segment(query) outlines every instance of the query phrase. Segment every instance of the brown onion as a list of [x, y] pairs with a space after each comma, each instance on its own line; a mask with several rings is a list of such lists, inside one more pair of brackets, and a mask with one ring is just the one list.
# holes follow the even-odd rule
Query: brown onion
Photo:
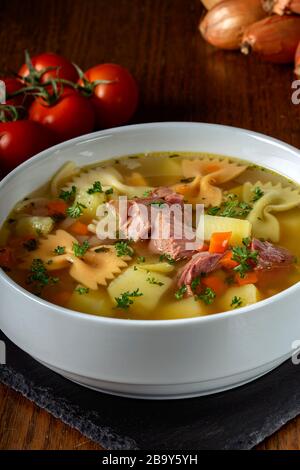
[[240, 46], [245, 28], [251, 24], [266, 16], [266, 12], [262, 8], [261, 0], [224, 0], [211, 9], [200, 23], [199, 28], [202, 35], [209, 43], [217, 47], [225, 49], [238, 49]]
[[295, 72], [296, 76], [300, 79], [300, 41], [298, 47], [296, 51], [295, 62]]
[[266, 11], [275, 13], [279, 15], [283, 15], [287, 13], [299, 13], [300, 15], [300, 0], [261, 0], [263, 1], [263, 5], [266, 10]]
[[201, 1], [207, 10], [209, 10], [222, 1], [223, 0], [201, 0]]
[[255, 52], [265, 60], [276, 63], [289, 63], [294, 61], [295, 54], [300, 38], [300, 17], [296, 16], [279, 16], [276, 15], [266, 18], [249, 26], [244, 33], [241, 50], [245, 55], [252, 51]]

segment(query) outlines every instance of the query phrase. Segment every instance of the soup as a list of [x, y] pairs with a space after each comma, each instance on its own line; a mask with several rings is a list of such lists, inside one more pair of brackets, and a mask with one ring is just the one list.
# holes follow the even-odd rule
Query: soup
[[132, 155], [80, 168], [69, 162], [55, 174], [48, 183], [18, 203], [12, 210], [0, 231], [0, 265], [15, 282], [35, 295], [60, 306], [89, 314], [125, 319], [162, 320], [203, 316], [240, 308], [277, 294], [300, 280], [300, 246], [298, 239], [300, 224], [300, 191], [298, 186], [284, 177], [264, 168], [240, 160], [212, 155], [184, 153], [154, 153], [145, 155]]

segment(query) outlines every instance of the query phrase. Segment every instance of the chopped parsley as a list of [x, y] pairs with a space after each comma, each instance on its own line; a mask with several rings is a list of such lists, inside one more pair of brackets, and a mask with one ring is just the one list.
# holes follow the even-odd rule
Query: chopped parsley
[[144, 263], [146, 259], [145, 260], [145, 256], [140, 256], [137, 258], [137, 262], [140, 263]]
[[184, 296], [187, 291], [187, 287], [186, 285], [182, 285], [175, 293], [174, 295], [177, 300], [179, 300], [183, 299]]
[[238, 308], [242, 306], [242, 301], [241, 297], [234, 296], [232, 299], [230, 306], [234, 308]]
[[82, 215], [83, 211], [86, 207], [85, 205], [77, 202], [78, 203], [74, 204], [67, 209], [67, 215], [72, 218], [78, 218]]
[[85, 240], [81, 245], [78, 243], [73, 243], [73, 251], [76, 257], [83, 257], [89, 248], [89, 244], [87, 240]]
[[153, 277], [147, 277], [147, 279], [146, 279], [150, 284], [155, 285], [162, 286], [165, 284], [162, 282], [157, 280]]
[[107, 195], [113, 194], [114, 191], [112, 187], [108, 189], [105, 191], [106, 196]]
[[73, 201], [75, 197], [77, 189], [76, 186], [72, 186], [71, 190], [69, 191], [61, 190], [59, 196], [59, 198], [64, 200], [66, 202]]
[[57, 255], [61, 255], [65, 254], [65, 247], [63, 246], [59, 246], [59, 245], [54, 249], [54, 253]]
[[59, 281], [59, 277], [53, 277], [49, 276], [48, 272], [42, 260], [40, 259], [33, 259], [30, 269], [30, 273], [27, 279], [28, 284], [36, 282], [39, 289], [39, 293], [42, 288], [50, 284], [55, 284]]
[[133, 299], [137, 297], [139, 297], [143, 295], [140, 291], [139, 293], [139, 288], [131, 292], [127, 291], [123, 293], [119, 296], [114, 298], [117, 304], [115, 308], [123, 309], [127, 309], [132, 305], [134, 301]]
[[245, 238], [243, 241], [243, 246], [234, 247], [232, 250], [232, 259], [240, 264], [234, 268], [234, 271], [238, 273], [242, 279], [244, 278], [247, 272], [250, 271], [253, 266], [253, 264], [256, 265], [258, 261], [258, 251], [252, 251], [249, 247], [249, 238]]
[[200, 284], [201, 280], [200, 276], [198, 276], [194, 278], [191, 283], [191, 288], [193, 292], [195, 292], [197, 288]]
[[28, 251], [33, 251], [37, 249], [38, 245], [38, 241], [34, 238], [30, 238], [30, 239], [26, 241], [23, 243], [23, 247]]
[[243, 201], [240, 202], [235, 194], [227, 194], [227, 200], [223, 202], [221, 206], [215, 206], [208, 209], [207, 213], [210, 215], [225, 217], [241, 218], [245, 217], [249, 214], [252, 209], [251, 205]]
[[87, 190], [87, 193], [90, 194], [99, 193], [103, 193], [102, 185], [101, 185], [100, 181], [95, 181], [97, 182], [94, 182], [93, 186]]
[[83, 295], [89, 293], [89, 288], [81, 286], [78, 286], [75, 290], [75, 292], [79, 293], [79, 295]]
[[161, 256], [160, 254], [159, 261], [161, 262], [165, 261], [171, 265], [175, 264], [175, 259], [169, 254], [162, 254]]
[[210, 305], [214, 302], [216, 295], [216, 294], [211, 288], [207, 287], [204, 291], [203, 293], [199, 294], [196, 298], [203, 301], [206, 305]]
[[116, 252], [118, 257], [125, 256], [131, 256], [134, 254], [134, 250], [129, 246], [129, 242], [127, 241], [119, 241], [114, 244]]
[[264, 191], [259, 187], [255, 187], [253, 190], [254, 195], [252, 199], [252, 202], [256, 202], [257, 201], [264, 195]]
[[143, 197], [147, 197], [151, 195], [150, 194], [152, 193], [152, 190], [147, 190], [143, 193]]
[[166, 203], [163, 201], [154, 201], [149, 204], [152, 206], [162, 207], [165, 206]]

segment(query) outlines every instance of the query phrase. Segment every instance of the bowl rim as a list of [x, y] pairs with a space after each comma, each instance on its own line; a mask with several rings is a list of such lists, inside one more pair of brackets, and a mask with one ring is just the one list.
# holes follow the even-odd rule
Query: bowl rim
[[[52, 309], [55, 313], [79, 320], [102, 324], [139, 327], [179, 327], [183, 325], [203, 324], [234, 317], [245, 316], [245, 313], [260, 309], [288, 296], [297, 290], [300, 290], [300, 281], [294, 284], [288, 288], [266, 299], [261, 300], [253, 304], [236, 309], [203, 316], [177, 319], [155, 320], [117, 318], [94, 315], [73, 310], [60, 306], [38, 297], [23, 288], [12, 279], [0, 267], [0, 279], [12, 289], [17, 291], [38, 305]], [[27, 160], [18, 166], [0, 181], [0, 192], [6, 184], [12, 179], [21, 171], [29, 168], [38, 160], [46, 159], [48, 155], [72, 145], [76, 145], [85, 142], [98, 139], [105, 136], [121, 132], [132, 131], [136, 129], [150, 129], [158, 127], [175, 128], [179, 126], [183, 128], [188, 127], [211, 127], [222, 129], [235, 130], [241, 135], [245, 134], [257, 139], [269, 142], [292, 152], [297, 156], [300, 156], [300, 152], [297, 148], [278, 139], [264, 134], [249, 130], [232, 126], [211, 123], [199, 122], [163, 121], [165, 122], [158, 122], [128, 125], [94, 132], [77, 137], [48, 148]]]

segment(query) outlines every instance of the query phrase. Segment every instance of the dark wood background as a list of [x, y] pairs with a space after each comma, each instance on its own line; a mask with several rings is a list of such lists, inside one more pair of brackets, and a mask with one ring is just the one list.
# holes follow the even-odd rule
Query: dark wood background
[[[230, 125], [246, 128], [268, 134], [300, 147], [300, 106], [292, 105], [291, 98], [292, 68], [288, 66], [279, 66], [263, 63], [253, 56], [247, 58], [236, 52], [225, 52], [214, 49], [203, 41], [197, 29], [200, 17], [203, 13], [200, 0], [0, 0], [0, 69], [3, 73], [18, 69], [23, 62], [23, 52], [26, 47], [33, 54], [45, 51], [61, 53], [80, 65], [83, 70], [95, 64], [105, 62], [116, 62], [128, 67], [137, 79], [140, 89], [140, 106], [133, 122], [167, 121], [200, 121]], [[0, 449], [95, 449], [99, 447], [6, 387], [0, 385]], [[300, 449], [300, 418], [294, 420], [260, 446], [261, 449]]]

